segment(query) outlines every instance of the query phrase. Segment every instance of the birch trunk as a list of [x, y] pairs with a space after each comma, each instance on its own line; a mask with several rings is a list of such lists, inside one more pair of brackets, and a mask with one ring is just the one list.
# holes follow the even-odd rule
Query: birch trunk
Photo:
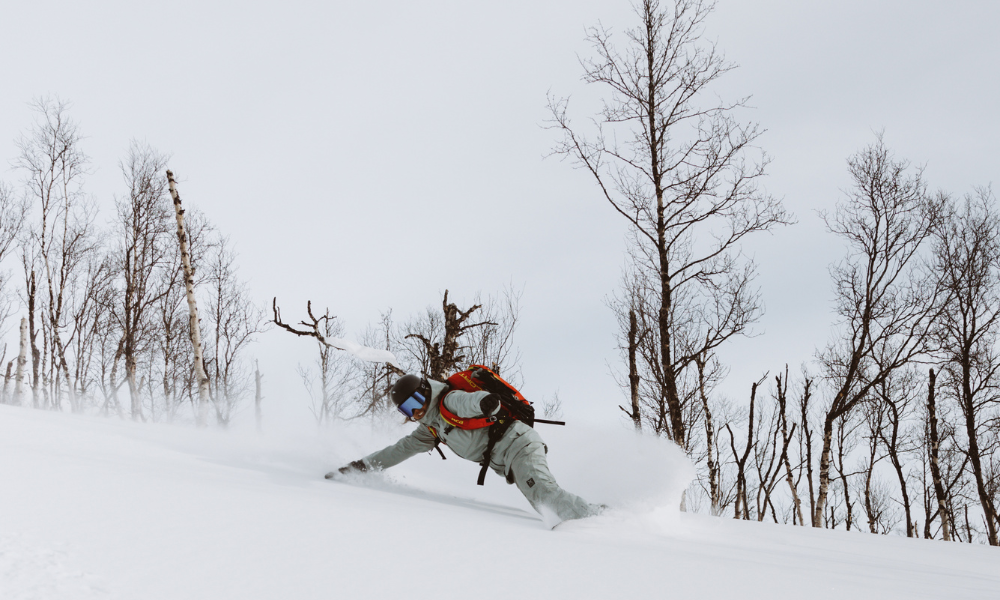
[[[889, 402], [889, 407], [892, 412], [891, 439], [887, 445], [887, 449], [890, 460], [896, 473], [900, 486], [903, 507], [905, 512], [907, 537], [915, 537], [918, 535], [912, 518], [911, 504], [906, 482], [906, 478], [900, 458], [899, 454], [898, 445], [900, 422], [901, 418], [897, 409], [893, 403]], [[941, 517], [945, 518], [943, 512]]]
[[[40, 399], [39, 382], [41, 354], [37, 346], [37, 331], [35, 323], [35, 305], [37, 293], [36, 280], [36, 275], [34, 269], [32, 269], [29, 280], [27, 293], [28, 299], [28, 319], [30, 332], [29, 337], [31, 346], [32, 368], [31, 388], [32, 392], [32, 403], [34, 408], [40, 408]], [[22, 322], [22, 332], [24, 331]]]
[[1, 402], [5, 404], [10, 403], [10, 382], [12, 378], [12, 370], [15, 361], [13, 360], [8, 362], [5, 375]]
[[714, 454], [715, 445], [713, 420], [705, 388], [705, 361], [701, 354], [696, 359], [696, 366], [698, 370], [699, 394], [704, 412], [707, 458], [709, 473], [711, 513], [717, 516], [721, 514], [721, 495], [719, 481], [719, 469]]
[[796, 517], [800, 526], [805, 526], [804, 516], [802, 510], [802, 503], [798, 494], [789, 457], [787, 451], [787, 447], [793, 436], [797, 424], [793, 423], [791, 435], [786, 438], [785, 445], [785, 451], [783, 455], [783, 462], [786, 468], [786, 481], [789, 487], [792, 498]]
[[639, 407], [639, 376], [636, 358], [637, 344], [637, 321], [634, 309], [629, 311], [630, 323], [630, 327], [628, 337], [628, 345], [630, 394], [632, 414], [631, 415], [636, 431], [641, 431], [641, 417]]
[[947, 508], [947, 501], [939, 464], [939, 441], [937, 427], [936, 409], [934, 393], [936, 376], [934, 370], [930, 368], [929, 375], [927, 410], [930, 440], [929, 441], [930, 468], [932, 475], [933, 483], [938, 504], [942, 525], [942, 536], [945, 541], [951, 541], [949, 515]]
[[259, 365], [256, 365], [255, 372], [255, 412], [257, 433], [262, 433], [262, 410], [261, 406], [262, 400], [262, 395], [261, 374], [259, 370]]
[[177, 235], [180, 247], [189, 313], [190, 337], [194, 353], [194, 365], [198, 392], [199, 402], [197, 419], [200, 426], [206, 426], [209, 403], [209, 381], [204, 368], [204, 364], [197, 305], [194, 293], [194, 270], [191, 263], [186, 232], [184, 225], [184, 213], [179, 195], [176, 189], [175, 181], [172, 171], [166, 170], [170, 194], [174, 203], [177, 225]]
[[142, 409], [140, 394], [140, 386], [136, 381], [136, 367], [134, 359], [130, 359], [126, 356], [126, 378], [129, 388], [130, 398], [131, 416], [133, 420], [137, 420], [146, 421]]
[[28, 335], [28, 318], [22, 318], [20, 326], [20, 345], [15, 378], [14, 404], [19, 405], [23, 404], [24, 388], [23, 382], [29, 344]]
[[[118, 367], [121, 356], [121, 349], [120, 346], [114, 358], [110, 372], [109, 379], [111, 390], [111, 399], [113, 402], [116, 413], [122, 419], [123, 414], [119, 397], [118, 392], [120, 386], [117, 382], [117, 375]], [[105, 409], [105, 415], [108, 414], [106, 402]]]
[[828, 415], [824, 422], [823, 437], [823, 446], [820, 463], [819, 484], [816, 503], [813, 510], [812, 521], [812, 526], [818, 528], [823, 526], [822, 519], [827, 497], [830, 480], [829, 474], [831, 459], [833, 428], [833, 421]]
[[[65, 359], [65, 351], [58, 333], [53, 325], [55, 347], [59, 357], [53, 357], [53, 361], [58, 358], [58, 364], [57, 373], [60, 368], [65, 378], [72, 412], [77, 413], [82, 411], [77, 398], [74, 383], [71, 377], [67, 362]], [[61, 394], [57, 385], [56, 394]]]

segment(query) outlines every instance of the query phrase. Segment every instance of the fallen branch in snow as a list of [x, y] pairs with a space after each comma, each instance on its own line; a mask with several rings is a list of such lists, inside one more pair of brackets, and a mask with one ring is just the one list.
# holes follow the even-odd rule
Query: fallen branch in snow
[[307, 301], [307, 312], [311, 322], [302, 321], [298, 323], [307, 329], [302, 330], [294, 328], [281, 320], [280, 310], [277, 305], [276, 296], [272, 301], [273, 321], [277, 326], [298, 336], [313, 337], [325, 346], [350, 353], [361, 360], [368, 362], [384, 363], [394, 372], [401, 375], [406, 373], [396, 366], [397, 358], [387, 350], [380, 350], [361, 345], [341, 338], [328, 338], [321, 333], [320, 324], [337, 317], [329, 315], [328, 308], [325, 314], [317, 318], [311, 308], [311, 301]]

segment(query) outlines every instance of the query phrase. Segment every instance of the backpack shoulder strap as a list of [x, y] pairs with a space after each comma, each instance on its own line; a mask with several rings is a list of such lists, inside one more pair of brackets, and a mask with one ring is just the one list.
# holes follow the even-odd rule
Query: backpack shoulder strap
[[448, 409], [445, 403], [446, 395], [441, 397], [439, 404], [439, 411], [443, 419], [450, 425], [465, 430], [478, 429], [491, 426], [496, 421], [496, 417], [482, 417], [466, 418], [460, 417]]
[[492, 454], [495, 445], [503, 436], [515, 420], [507, 416], [499, 416], [497, 420], [490, 428], [488, 434], [488, 443], [481, 462], [481, 469], [477, 481], [477, 485], [484, 485], [486, 474], [490, 466]]

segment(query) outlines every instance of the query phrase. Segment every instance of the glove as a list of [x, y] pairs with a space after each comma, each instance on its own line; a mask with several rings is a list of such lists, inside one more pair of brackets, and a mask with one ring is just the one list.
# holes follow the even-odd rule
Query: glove
[[365, 472], [369, 470], [366, 464], [361, 460], [357, 460], [352, 462], [345, 466], [338, 469], [338, 472], [342, 474], [348, 474], [354, 472]]
[[481, 399], [480, 404], [480, 408], [483, 415], [490, 416], [496, 411], [500, 404], [499, 398], [494, 394], [490, 394]]

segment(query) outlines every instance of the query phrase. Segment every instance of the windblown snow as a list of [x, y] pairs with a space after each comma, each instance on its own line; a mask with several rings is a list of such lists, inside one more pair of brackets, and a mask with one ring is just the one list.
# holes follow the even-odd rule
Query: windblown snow
[[549, 529], [513, 486], [492, 475], [483, 488], [475, 485], [478, 466], [455, 457], [419, 456], [387, 472], [336, 482], [323, 480], [323, 473], [395, 440], [406, 427], [375, 431], [366, 426], [265, 436], [120, 421], [0, 406], [0, 597], [4, 599], [205, 599], [532, 598], [837, 598], [998, 598], [1000, 587], [997, 548], [756, 523], [678, 512], [679, 496], [694, 475], [690, 464], [672, 444], [618, 429], [596, 430], [577, 427], [539, 429], [548, 444], [551, 467], [561, 485], [591, 501], [613, 506], [603, 515]]

